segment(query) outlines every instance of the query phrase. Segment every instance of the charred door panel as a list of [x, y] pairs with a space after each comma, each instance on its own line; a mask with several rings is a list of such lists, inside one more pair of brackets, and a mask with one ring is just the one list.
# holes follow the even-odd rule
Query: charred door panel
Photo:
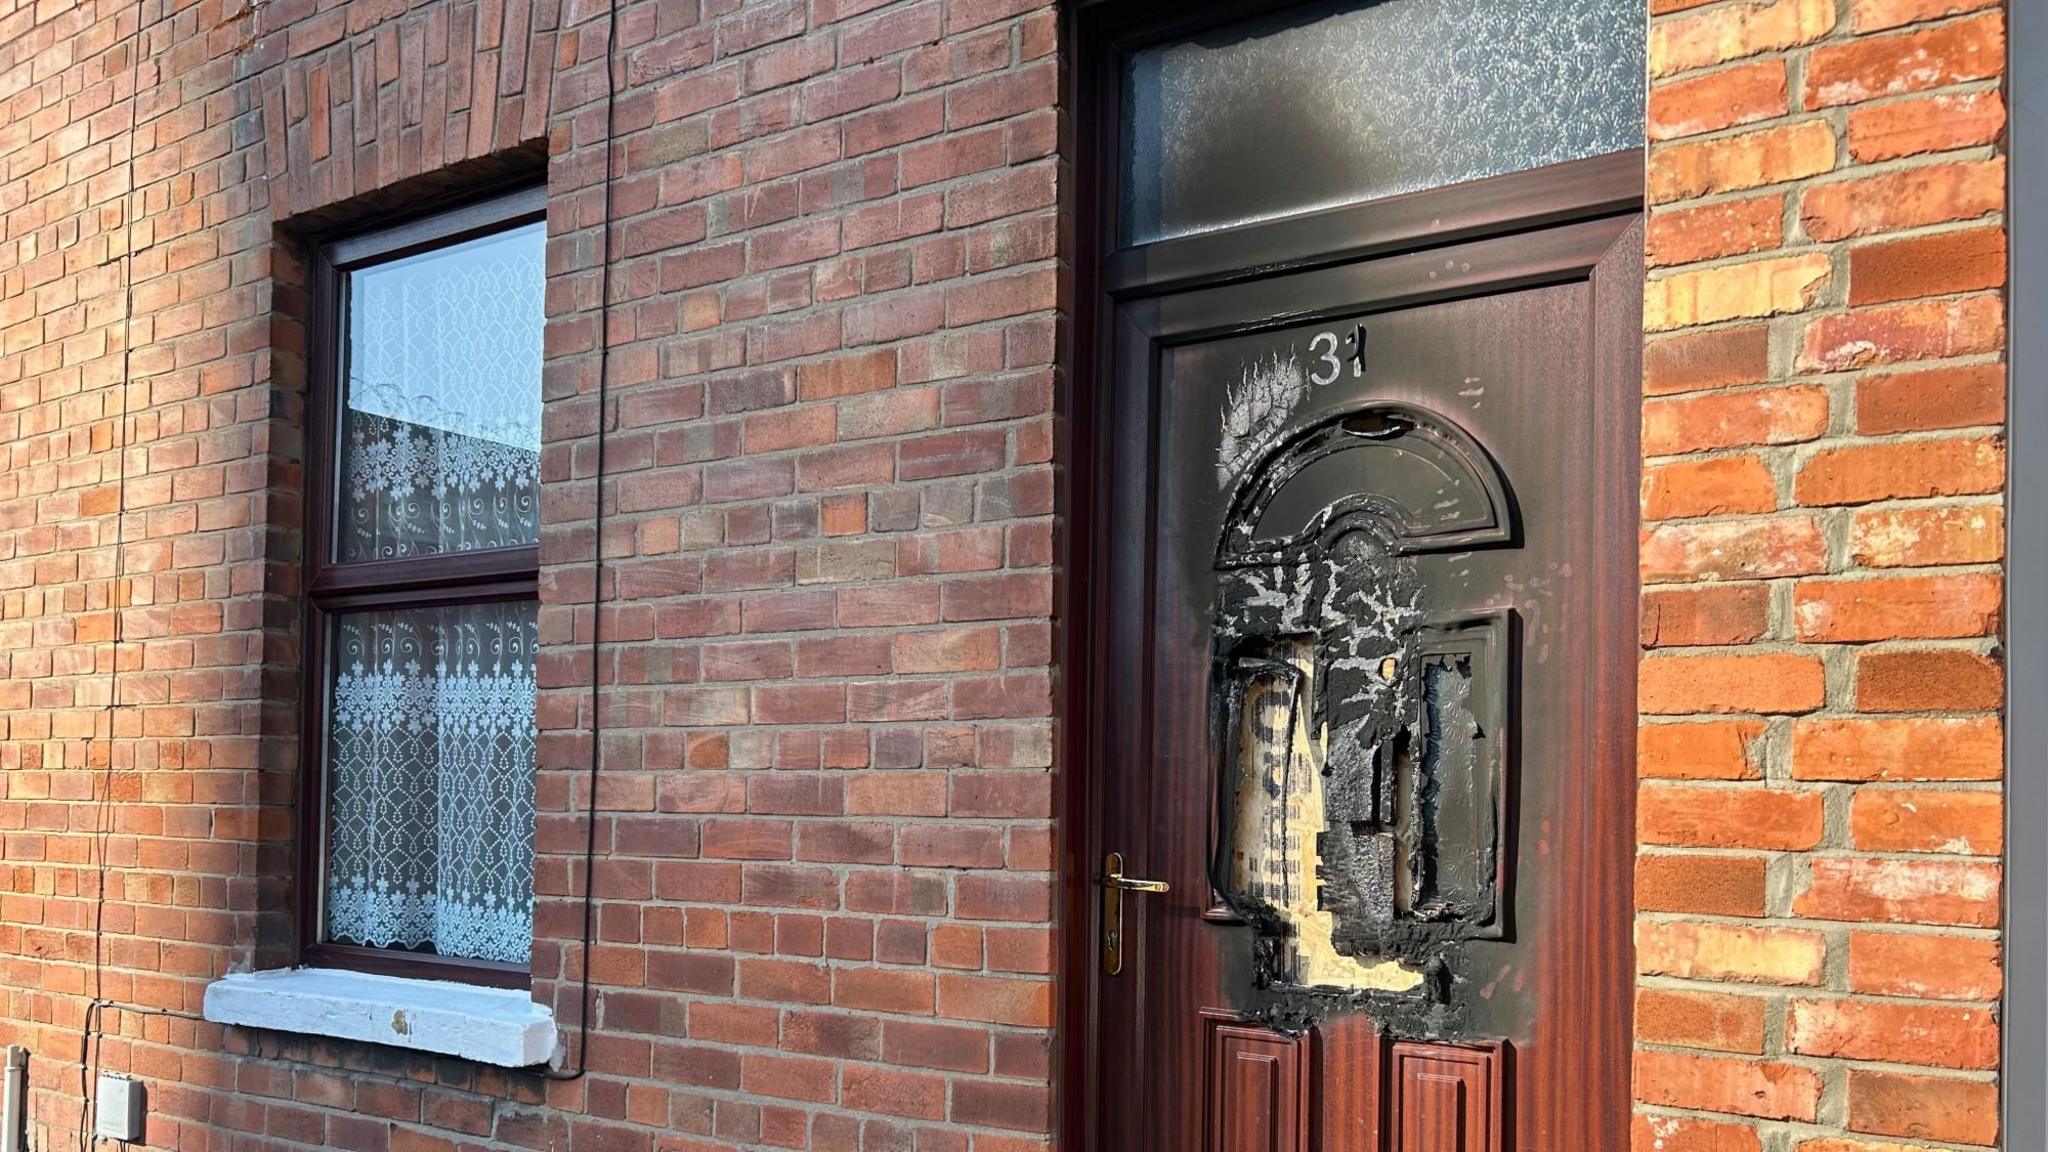
[[1171, 890], [1124, 903], [1125, 969], [1097, 992], [1103, 1099], [1124, 1101], [1095, 1113], [1100, 1148], [1169, 1152], [1296, 1136], [1318, 1152], [1620, 1149], [1626, 1142], [1636, 388], [1630, 365], [1641, 251], [1633, 218], [1608, 219], [1122, 302], [1112, 310], [1115, 445], [1106, 467], [1104, 688], [1122, 702], [1103, 716], [1098, 851], [1126, 852], [1131, 873], [1170, 881]]
[[[1212, 729], [1221, 756], [1217, 847], [1211, 878], [1225, 905], [1257, 930], [1255, 981], [1282, 994], [1261, 1007], [1286, 1022], [1303, 1005], [1295, 992], [1362, 992], [1410, 999], [1409, 1014], [1429, 1013], [1444, 997], [1449, 946], [1469, 936], [1499, 937], [1502, 707], [1511, 690], [1495, 633], [1506, 608], [1464, 618], [1438, 612], [1415, 558], [1513, 543], [1507, 484], [1481, 447], [1450, 417], [1404, 402], [1363, 400], [1303, 429], [1289, 430], [1288, 414], [1314, 386], [1336, 383], [1342, 364], [1321, 379], [1288, 354], [1250, 364], [1226, 400], [1218, 482], [1233, 493], [1213, 572]], [[1266, 426], [1265, 444], [1239, 432]], [[1310, 338], [1311, 349], [1332, 339], [1326, 329]], [[1357, 324], [1351, 343], [1362, 347], [1367, 329]]]

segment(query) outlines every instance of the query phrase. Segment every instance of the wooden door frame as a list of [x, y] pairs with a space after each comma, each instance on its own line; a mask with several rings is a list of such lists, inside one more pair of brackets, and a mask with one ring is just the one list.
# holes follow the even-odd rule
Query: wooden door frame
[[1108, 587], [1098, 578], [1108, 546], [1104, 505], [1109, 494], [1097, 482], [1113, 438], [1105, 408], [1113, 396], [1101, 324], [1117, 297], [1202, 286], [1643, 210], [1644, 148], [1474, 182], [1469, 185], [1288, 218], [1263, 227], [1255, 242], [1241, 233], [1192, 236], [1119, 251], [1113, 235], [1120, 113], [1116, 80], [1122, 55], [1143, 44], [1279, 10], [1284, 6], [1252, 0], [1067, 0], [1062, 8], [1062, 103], [1070, 115], [1062, 149], [1072, 177], [1062, 191], [1063, 245], [1070, 271], [1072, 311], [1056, 413], [1056, 628], [1060, 765], [1054, 799], [1059, 851], [1054, 1061], [1056, 1146], [1068, 1152], [1101, 1152], [1094, 1122], [1101, 1109], [1095, 1002], [1098, 987], [1095, 877], [1102, 848], [1096, 801], [1104, 726], [1094, 704], [1107, 638], [1094, 624], [1104, 616]]

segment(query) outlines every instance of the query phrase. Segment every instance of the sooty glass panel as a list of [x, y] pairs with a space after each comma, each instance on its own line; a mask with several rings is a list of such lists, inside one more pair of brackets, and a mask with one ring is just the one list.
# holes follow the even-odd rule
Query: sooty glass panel
[[1644, 30], [1640, 0], [1396, 0], [1363, 4], [1314, 5], [1133, 53], [1124, 80], [1121, 241], [1138, 244], [1432, 188], [1641, 146], [1644, 128]]

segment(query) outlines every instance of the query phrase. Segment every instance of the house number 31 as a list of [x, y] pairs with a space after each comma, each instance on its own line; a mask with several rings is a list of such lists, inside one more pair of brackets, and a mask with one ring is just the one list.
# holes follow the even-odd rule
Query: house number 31
[[[1320, 366], [1310, 373], [1310, 381], [1317, 386], [1326, 386], [1336, 381], [1342, 375], [1345, 362], [1349, 363], [1352, 377], [1362, 376], [1366, 367], [1367, 332], [1362, 324], [1354, 324], [1349, 334], [1341, 339], [1335, 331], [1326, 330], [1316, 333], [1310, 342], [1310, 348]], [[1340, 357], [1339, 351], [1347, 351], [1346, 355]]]

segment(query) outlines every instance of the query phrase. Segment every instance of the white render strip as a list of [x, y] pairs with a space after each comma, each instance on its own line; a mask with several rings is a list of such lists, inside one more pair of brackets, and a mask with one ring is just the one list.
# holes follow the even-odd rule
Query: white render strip
[[529, 1067], [551, 1060], [558, 1040], [552, 1010], [533, 1001], [526, 990], [488, 988], [442, 981], [420, 980], [332, 969], [301, 968], [234, 974], [212, 982], [205, 990], [203, 1012], [207, 1021], [385, 1044], [402, 1048], [464, 1058], [502, 1067]]

